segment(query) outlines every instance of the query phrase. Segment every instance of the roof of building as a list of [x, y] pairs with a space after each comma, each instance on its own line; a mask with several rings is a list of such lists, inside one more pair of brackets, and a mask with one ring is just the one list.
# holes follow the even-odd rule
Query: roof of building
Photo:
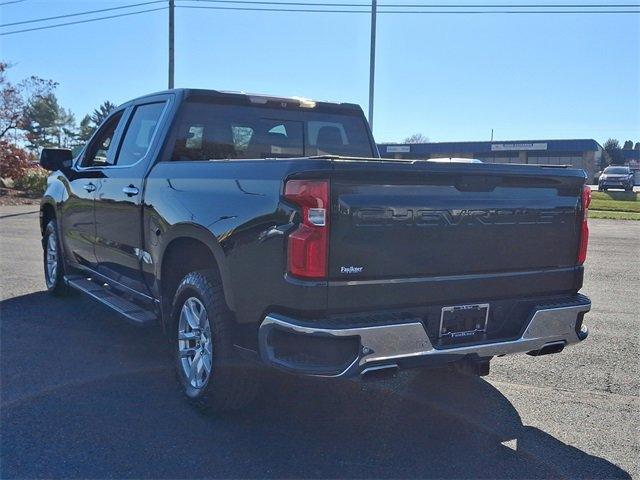
[[[561, 140], [515, 140], [497, 141], [441, 142], [412, 144], [396, 143], [387, 143], [379, 145], [380, 154], [395, 153], [403, 153], [398, 148], [409, 147], [408, 153], [416, 154], [461, 153], [475, 154], [525, 150], [530, 151], [571, 152], [598, 151], [601, 147], [596, 140], [590, 139], [565, 139]], [[396, 147], [389, 151], [387, 147]]]

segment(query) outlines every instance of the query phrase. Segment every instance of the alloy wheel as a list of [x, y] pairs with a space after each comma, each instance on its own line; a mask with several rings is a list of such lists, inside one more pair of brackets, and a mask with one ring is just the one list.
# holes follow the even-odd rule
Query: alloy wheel
[[183, 302], [178, 323], [178, 339], [179, 359], [183, 376], [191, 387], [200, 389], [206, 385], [212, 370], [212, 345], [211, 330], [206, 309], [201, 301], [195, 297], [189, 297]]
[[58, 265], [57, 244], [56, 236], [55, 232], [51, 232], [47, 239], [46, 252], [45, 250], [46, 260], [47, 279], [50, 287], [56, 284], [57, 267]]

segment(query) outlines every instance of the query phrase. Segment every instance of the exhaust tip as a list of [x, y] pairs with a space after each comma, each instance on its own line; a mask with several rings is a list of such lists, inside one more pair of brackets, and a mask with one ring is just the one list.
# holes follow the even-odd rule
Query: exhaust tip
[[565, 341], [559, 341], [557, 342], [552, 342], [544, 345], [541, 349], [527, 352], [528, 355], [534, 356], [538, 356], [550, 354], [558, 353], [562, 352], [565, 346]]

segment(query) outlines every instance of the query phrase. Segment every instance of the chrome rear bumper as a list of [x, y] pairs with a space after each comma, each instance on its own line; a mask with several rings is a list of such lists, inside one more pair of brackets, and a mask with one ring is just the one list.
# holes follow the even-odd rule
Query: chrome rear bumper
[[[418, 321], [385, 325], [366, 326], [353, 328], [322, 328], [303, 324], [285, 316], [275, 314], [267, 315], [260, 326], [259, 335], [260, 353], [263, 361], [279, 368], [300, 373], [323, 376], [350, 376], [387, 365], [392, 367], [398, 362], [409, 359], [445, 358], [451, 361], [468, 356], [487, 357], [510, 354], [541, 351], [544, 347], [562, 343], [566, 346], [580, 342], [588, 336], [588, 330], [578, 321], [591, 307], [590, 302], [577, 305], [561, 306], [539, 309], [533, 314], [521, 336], [515, 340], [442, 348], [434, 347], [428, 336], [422, 323]], [[358, 338], [360, 347], [353, 355], [353, 359], [345, 363], [339, 371], [328, 373], [313, 372], [297, 366], [292, 362], [279, 359], [269, 341], [270, 335], [275, 328], [296, 335], [329, 338]]]

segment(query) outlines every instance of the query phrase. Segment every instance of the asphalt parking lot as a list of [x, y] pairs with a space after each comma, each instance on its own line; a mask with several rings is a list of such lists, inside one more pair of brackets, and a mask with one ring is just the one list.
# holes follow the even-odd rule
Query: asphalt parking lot
[[535, 358], [524, 355], [495, 359], [490, 377], [472, 378], [434, 370], [412, 371], [382, 382], [328, 381], [269, 374], [261, 400], [249, 410], [225, 417], [193, 409], [179, 397], [164, 340], [157, 329], [141, 330], [131, 326], [105, 308], [81, 296], [59, 299], [45, 294], [41, 266], [37, 206], [0, 207], [0, 411], [1, 417], [0, 478], [200, 478], [204, 477], [405, 478], [627, 478], [640, 476], [640, 330], [637, 319], [640, 308], [640, 222], [593, 220], [584, 292], [592, 298], [593, 308], [585, 320], [591, 331], [588, 340], [560, 354]]

